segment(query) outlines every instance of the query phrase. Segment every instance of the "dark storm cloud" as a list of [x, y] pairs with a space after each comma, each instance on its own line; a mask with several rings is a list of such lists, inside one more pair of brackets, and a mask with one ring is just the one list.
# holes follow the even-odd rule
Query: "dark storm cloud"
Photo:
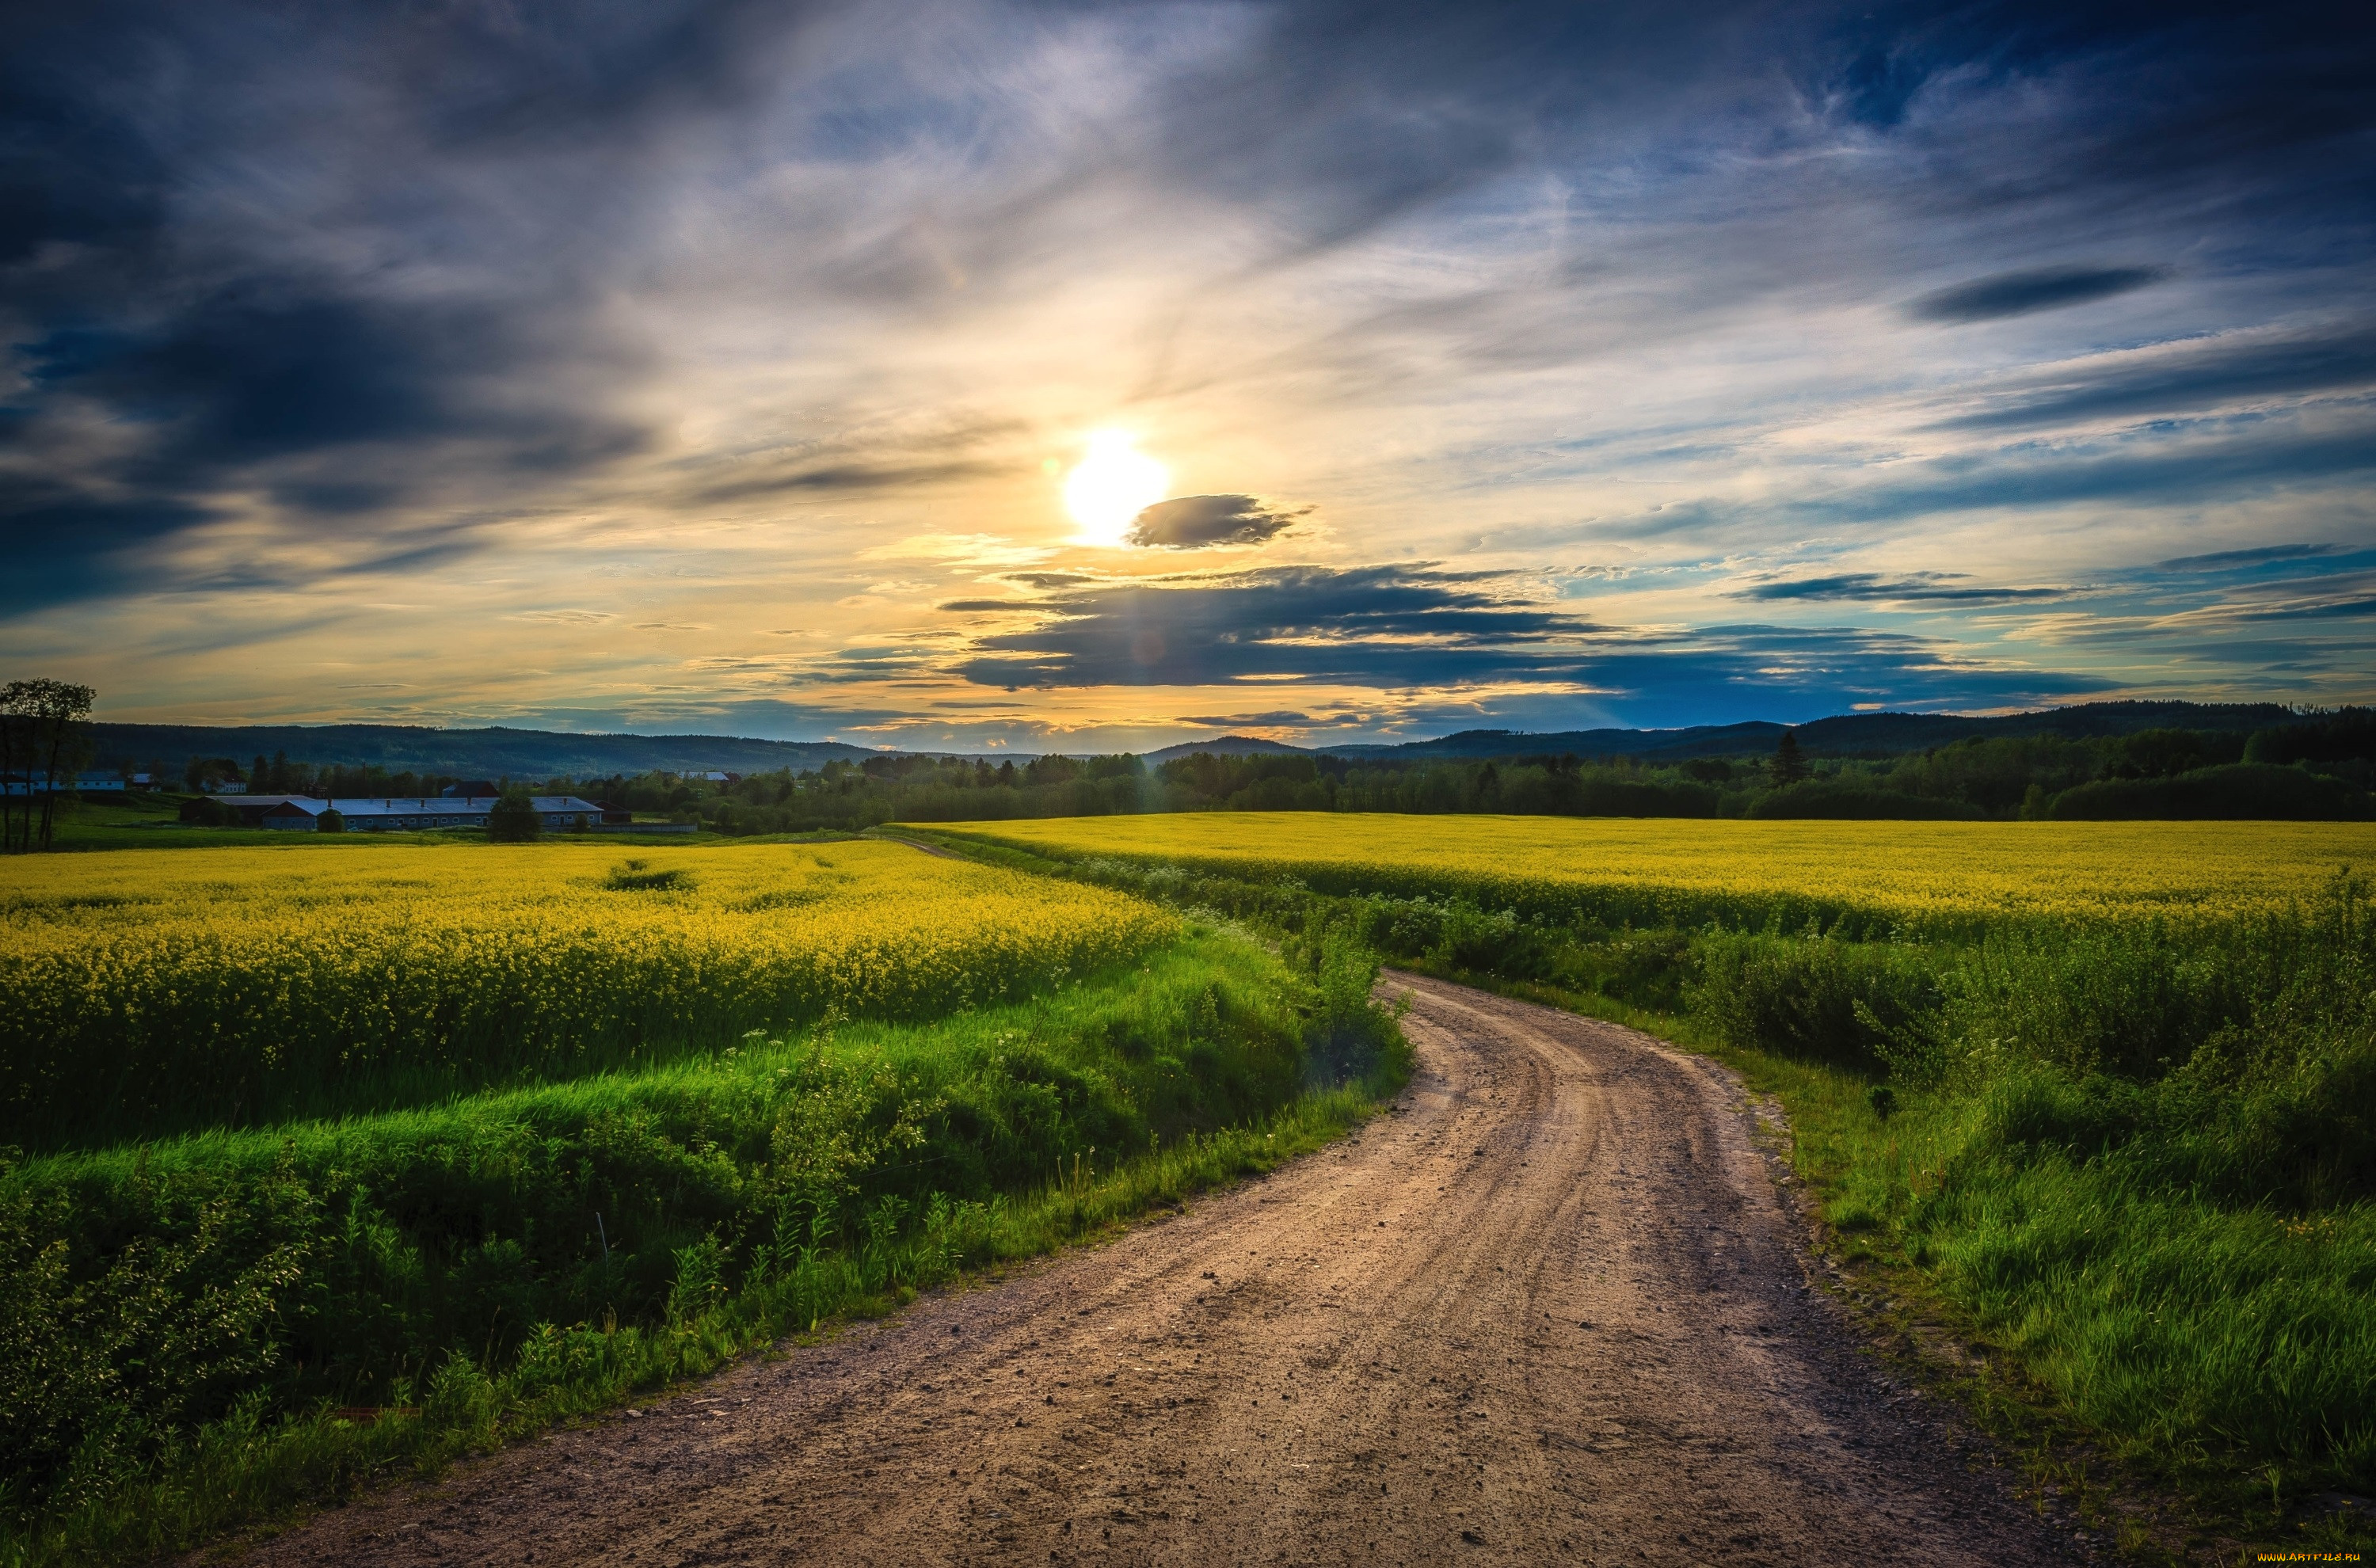
[[2003, 273], [1932, 292], [1911, 303], [1906, 309], [1916, 319], [1965, 324], [1997, 319], [2106, 299], [2143, 288], [2168, 276], [2168, 269], [2156, 267], [2061, 267]]
[[[2092, 89], [2088, 100], [2063, 110], [2027, 170], [1999, 169], [1971, 184], [1967, 199], [1991, 205], [2026, 187], [2093, 187], [2109, 200], [2172, 174], [2221, 179], [2280, 168], [2301, 148], [2365, 131], [2370, 111], [2370, 40], [2323, 3], [2250, 8], [2129, 0], [2059, 6], [2037, 0], [1988, 0], [1950, 7], [1907, 0], [1901, 5], [1849, 8], [1812, 24], [1819, 44], [1800, 55], [1812, 97], [1848, 120], [1884, 133], [1918, 134], [1920, 107], [1951, 94], [1990, 94], [2076, 78]], [[2345, 170], [2296, 170], [2311, 183], [2349, 182]]]
[[[609, 411], [603, 391], [636, 373], [633, 356], [587, 324], [591, 300], [571, 270], [570, 243], [595, 237], [581, 206], [565, 240], [552, 226], [574, 195], [557, 186], [490, 211], [438, 178], [491, 146], [546, 128], [575, 150], [648, 136], [652, 120], [717, 99], [719, 77], [700, 57], [731, 62], [746, 28], [720, 7], [511, 7], [502, 18], [469, 8], [326, 11], [295, 18], [261, 6], [101, 5], [11, 9], [0, 94], [0, 323], [18, 381], [0, 437], [19, 495], [11, 528], [42, 535], [44, 573], [14, 597], [31, 602], [155, 585], [159, 545], [223, 515], [234, 497], [260, 490], [291, 510], [362, 525], [430, 491], [474, 483], [480, 500], [605, 467], [643, 447], [646, 433]], [[439, 287], [407, 286], [406, 270], [449, 272]], [[523, 231], [545, 231], [515, 255]]]
[[[156, 586], [153, 547], [232, 513], [237, 492], [256, 487], [298, 514], [342, 520], [342, 570], [387, 572], [449, 558], [482, 542], [479, 529], [418, 526], [379, 523], [382, 549], [369, 544], [374, 523], [399, 503], [469, 473], [494, 493], [588, 470], [640, 450], [645, 433], [600, 410], [512, 387], [511, 374], [533, 364], [564, 386], [586, 356], [535, 348], [499, 312], [470, 302], [418, 303], [340, 297], [287, 279], [196, 301], [159, 323], [55, 330], [18, 347], [36, 415], [0, 425], [0, 459], [18, 469], [20, 485], [0, 516], [49, 570], [21, 588], [28, 602]], [[77, 462], [77, 410], [101, 410], [134, 449]], [[264, 561], [258, 580], [295, 581], [287, 564]]]
[[2066, 596], [2071, 590], [2054, 587], [1989, 587], [1966, 584], [1957, 574], [1918, 573], [1894, 576], [1868, 572], [1759, 582], [1727, 594], [1729, 598], [1760, 600], [1911, 601], [1953, 604], [1981, 604], [2056, 599]]
[[1187, 496], [1159, 502], [1142, 510], [1136, 517], [1128, 541], [1135, 545], [1191, 549], [1227, 544], [1255, 544], [1285, 531], [1310, 510], [1287, 511], [1274, 508], [1254, 496], [1240, 494]]
[[522, 407], [490, 394], [487, 379], [496, 371], [537, 357], [498, 310], [476, 303], [418, 305], [325, 295], [295, 279], [260, 280], [189, 304], [156, 327], [64, 328], [20, 346], [20, 363], [38, 394], [87, 398], [136, 414], [156, 433], [142, 462], [158, 481], [197, 480], [262, 459], [361, 443], [405, 443], [448, 436], [496, 444], [509, 467], [534, 471], [570, 469], [633, 444], [635, 433], [569, 409]]
[[0, 576], [0, 606], [9, 610], [32, 609], [61, 600], [92, 598], [138, 586], [142, 575], [137, 555], [143, 546], [214, 520], [216, 514], [207, 507], [161, 496], [130, 501], [78, 494], [37, 481], [11, 493], [0, 490], [0, 539], [5, 537], [15, 568]]
[[1501, 576], [1385, 565], [1356, 568], [1289, 567], [1185, 581], [1113, 582], [1058, 592], [1040, 602], [1046, 617], [1037, 627], [975, 637], [958, 672], [982, 684], [1050, 687], [1102, 684], [1198, 684], [1276, 675], [1346, 680], [1364, 684], [1420, 684], [1445, 679], [1488, 679], [1540, 662], [1526, 647], [1592, 629], [1577, 618], [1509, 600]]
[[1859, 629], [1728, 625], [1684, 634], [1610, 627], [1514, 597], [1515, 582], [1500, 574], [1443, 572], [1421, 566], [1378, 565], [1344, 569], [1301, 567], [1100, 587], [1051, 596], [1037, 627], [974, 637], [956, 670], [972, 682], [1013, 688], [1104, 685], [1212, 685], [1279, 678], [1404, 690], [1520, 683], [1571, 683], [1600, 692], [1610, 711], [1684, 723], [1713, 713], [1737, 716], [1800, 704], [1844, 707], [1858, 701], [1991, 706], [2100, 689], [2109, 683], [2084, 677], [1989, 666], [1954, 657], [1931, 639]]

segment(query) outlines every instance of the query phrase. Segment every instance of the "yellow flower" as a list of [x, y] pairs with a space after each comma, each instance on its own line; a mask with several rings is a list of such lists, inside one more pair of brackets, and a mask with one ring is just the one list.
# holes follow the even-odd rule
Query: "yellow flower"
[[396, 1066], [494, 1071], [489, 1062], [559, 1066], [583, 1054], [822, 1015], [926, 1017], [1140, 953], [1177, 932], [1173, 917], [1142, 900], [866, 841], [835, 846], [831, 867], [801, 845], [717, 845], [649, 854], [649, 870], [683, 873], [671, 885], [617, 885], [617, 846], [564, 844], [489, 854], [466, 847], [359, 842], [350, 845], [126, 851], [0, 862], [0, 1107], [26, 1108], [36, 1085], [131, 1081], [167, 1069], [219, 1083], [251, 1074], [258, 1062], [328, 1077]]
[[952, 825], [944, 829], [1065, 856], [1110, 856], [1255, 880], [1296, 879], [1320, 892], [1469, 897], [1491, 907], [1654, 924], [1853, 919], [1895, 925], [1913, 934], [1966, 934], [2005, 917], [2222, 920], [2307, 897], [2341, 865], [2376, 861], [2376, 825], [2355, 823], [1965, 823], [1748, 821], [1272, 813], [1206, 813]]

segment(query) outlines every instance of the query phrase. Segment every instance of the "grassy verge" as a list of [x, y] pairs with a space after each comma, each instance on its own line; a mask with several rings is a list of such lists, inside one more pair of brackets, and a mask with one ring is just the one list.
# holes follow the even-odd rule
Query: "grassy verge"
[[[1928, 1344], [1932, 1376], [2047, 1479], [2096, 1509], [2107, 1532], [2144, 1558], [2250, 1541], [2289, 1548], [2368, 1546], [2365, 1513], [2336, 1499], [2376, 1490], [2376, 927], [2364, 893], [2346, 881], [2313, 904], [2216, 929], [2031, 925], [1972, 942], [1922, 945], [1804, 932], [1574, 926], [1443, 898], [1320, 895], [1296, 884], [1243, 882], [1162, 864], [1040, 856], [1009, 846], [989, 853], [1301, 932], [1343, 930], [1407, 966], [1626, 1023], [1725, 1059], [1790, 1115], [1796, 1165], [1848, 1290], [1902, 1350]], [[2126, 1506], [2145, 1493], [2169, 1500], [2158, 1512]]]
[[[1970, 1140], [1969, 1108], [1936, 1094], [1896, 1095], [1886, 1117], [1874, 1108], [1873, 1076], [1729, 1041], [1693, 1015], [1647, 1009], [1608, 996], [1418, 958], [1404, 962], [1412, 970], [1634, 1028], [1726, 1063], [1753, 1093], [1780, 1105], [1791, 1128], [1788, 1151], [1815, 1246], [1840, 1298], [1900, 1378], [1954, 1402], [2037, 1490], [2057, 1494], [2097, 1538], [2137, 1562], [2251, 1562], [2266, 1550], [2366, 1551], [2376, 1540], [2364, 1515], [2282, 1465], [2255, 1469], [2202, 1433], [2208, 1399], [2161, 1407], [2174, 1380], [2217, 1389], [2202, 1365], [2174, 1369], [2163, 1347], [2119, 1338], [2132, 1324], [2105, 1311], [2103, 1282], [2124, 1275], [2145, 1281], [2156, 1298], [2130, 1302], [2130, 1315], [2200, 1339], [2184, 1347], [2186, 1360], [2223, 1362], [2261, 1384], [2266, 1341], [2278, 1339], [2284, 1361], [2346, 1383], [2343, 1390], [2245, 1389], [2250, 1406], [2274, 1411], [2308, 1402], [2354, 1408], [2365, 1356], [2335, 1342], [2356, 1337], [2357, 1302], [2335, 1311], [2333, 1289], [2366, 1277], [2370, 1238], [2276, 1218], [2238, 1226], [2211, 1206], [2136, 1201], [2118, 1182], [2065, 1168], [2024, 1181], [1963, 1170], [1964, 1202], [1988, 1222], [1909, 1225], [1904, 1218]], [[2327, 1281], [2327, 1289], [2270, 1314], [2268, 1295], [2289, 1277]], [[2038, 1255], [2059, 1236], [2097, 1251], [2093, 1269]], [[1995, 1262], [1995, 1290], [1982, 1297], [1958, 1273]], [[2271, 1240], [2293, 1250], [2264, 1253], [2241, 1279], [2234, 1265]], [[2013, 1270], [1993, 1257], [2008, 1248], [2031, 1254]], [[2223, 1266], [2203, 1271], [2191, 1250], [2208, 1250]], [[2122, 1382], [2097, 1384], [2094, 1369], [2109, 1362]], [[2045, 1261], [2049, 1284], [2021, 1278]], [[2150, 1410], [2119, 1408], [2143, 1393]]]
[[0, 1564], [123, 1561], [171, 1550], [699, 1372], [750, 1347], [849, 1313], [879, 1312], [957, 1273], [1094, 1237], [1145, 1207], [1272, 1164], [1337, 1134], [1400, 1080], [1399, 1038], [1366, 997], [1369, 970], [1348, 951], [1301, 973], [1244, 939], [1206, 928], [1145, 959], [1021, 1004], [980, 1009], [929, 1025], [835, 1023], [708, 1059], [455, 1100], [412, 1111], [15, 1161], [0, 1173]]

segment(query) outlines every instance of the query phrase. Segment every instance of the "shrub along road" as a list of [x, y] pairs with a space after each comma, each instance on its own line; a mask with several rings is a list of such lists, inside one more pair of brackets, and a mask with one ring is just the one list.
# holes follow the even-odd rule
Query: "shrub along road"
[[1806, 1289], [1803, 1253], [1735, 1082], [1718, 1068], [1629, 1030], [1417, 977], [1388, 974], [1385, 986], [1410, 992], [1418, 1072], [1396, 1109], [1349, 1141], [1099, 1249], [1070, 1254], [991, 1289], [950, 1293], [781, 1360], [754, 1362], [648, 1409], [509, 1451], [436, 1487], [330, 1513], [255, 1551], [257, 1563], [607, 1562], [633, 1564], [1010, 1561], [2037, 1563], [2068, 1561], [2081, 1549], [2013, 1498], [2002, 1472], [1966, 1464], [1951, 1427], [1883, 1382], [1825, 1297]]

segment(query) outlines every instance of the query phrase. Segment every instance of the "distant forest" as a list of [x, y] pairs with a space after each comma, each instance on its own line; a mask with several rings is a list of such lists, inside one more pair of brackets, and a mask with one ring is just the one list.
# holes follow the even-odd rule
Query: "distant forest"
[[2352, 709], [2254, 732], [2165, 729], [2077, 741], [2050, 735], [1969, 740], [1893, 758], [1803, 755], [1788, 731], [1771, 756], [1651, 762], [1543, 754], [1492, 758], [1346, 759], [1313, 754], [1194, 754], [1150, 766], [1136, 756], [1044, 757], [1024, 763], [893, 755], [707, 784], [659, 773], [580, 784], [615, 803], [739, 834], [925, 822], [1211, 810], [1312, 811], [1781, 818], [2049, 819], [2186, 818], [2361, 819], [2372, 815], [2370, 785], [2376, 780], [2376, 712]]
[[[1520, 750], [1500, 756], [1405, 754], [1341, 756], [1303, 752], [1004, 760], [880, 754], [749, 773], [727, 781], [664, 769], [502, 781], [739, 835], [924, 822], [1207, 810], [1265, 810], [1774, 818], [2024, 819], [2199, 818], [2362, 819], [2376, 814], [2376, 710], [2350, 707], [2332, 713], [2294, 716], [2250, 731], [2235, 726], [2233, 710], [2200, 709], [2212, 727], [2168, 726], [2107, 734], [2071, 734], [2066, 715], [2040, 715], [2037, 733], [1981, 735], [1879, 755], [1862, 717], [1784, 730], [1763, 755], [1597, 755]], [[284, 751], [268, 758], [193, 757], [157, 784], [335, 796], [434, 794], [457, 776], [367, 765], [291, 761]], [[1863, 742], [1853, 750], [1801, 743], [1800, 736]]]

